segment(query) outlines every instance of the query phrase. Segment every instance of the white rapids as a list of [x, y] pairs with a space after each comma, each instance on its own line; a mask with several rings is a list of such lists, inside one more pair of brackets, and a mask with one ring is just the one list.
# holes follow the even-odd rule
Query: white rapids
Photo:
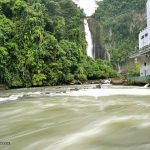
[[79, 86], [65, 86], [22, 89], [16, 89], [12, 90], [0, 91], [0, 141], [5, 142], [10, 142], [10, 145], [0, 145], [0, 149], [7, 150], [35, 150], [33, 149], [40, 150], [42, 149], [47, 150], [150, 150], [150, 144], [149, 136], [150, 130], [150, 88], [138, 87], [103, 85], [101, 89], [94, 89], [92, 85], [83, 85]]

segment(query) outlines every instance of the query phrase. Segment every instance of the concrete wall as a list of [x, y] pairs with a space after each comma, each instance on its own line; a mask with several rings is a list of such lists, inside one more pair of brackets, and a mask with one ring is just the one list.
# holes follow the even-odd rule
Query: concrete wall
[[147, 27], [150, 28], [150, 0], [148, 0], [147, 3]]
[[139, 49], [143, 48], [145, 46], [150, 44], [150, 29], [147, 29], [146, 27], [146, 29], [141, 32], [140, 31], [139, 38]]
[[145, 30], [144, 28], [144, 30], [140, 32], [139, 37], [139, 49], [143, 48], [145, 46], [150, 44], [150, 0], [147, 1], [147, 7], [146, 5], [147, 9], [146, 7], [147, 13], [147, 26]]
[[141, 56], [141, 60], [140, 58], [141, 63], [140, 76], [145, 76], [150, 75], [150, 54], [145, 55]]
[[[146, 29], [145, 29], [141, 32], [139, 34], [139, 49], [140, 49], [147, 45], [150, 45], [150, 0], [148, 0], [147, 3], [146, 10], [147, 8], [147, 25]], [[150, 53], [146, 53], [148, 54], [142, 55], [139, 57], [141, 66], [140, 69], [140, 76], [145, 76], [150, 75]]]

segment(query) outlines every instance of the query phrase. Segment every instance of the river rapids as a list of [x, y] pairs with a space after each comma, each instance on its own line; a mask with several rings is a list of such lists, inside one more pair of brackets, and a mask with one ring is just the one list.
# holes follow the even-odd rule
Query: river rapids
[[93, 88], [91, 84], [90, 86], [80, 86], [76, 87], [72, 86], [36, 88], [20, 89], [0, 91], [0, 149], [5, 150], [150, 150], [150, 88], [135, 87], [111, 86], [103, 85], [101, 89]]

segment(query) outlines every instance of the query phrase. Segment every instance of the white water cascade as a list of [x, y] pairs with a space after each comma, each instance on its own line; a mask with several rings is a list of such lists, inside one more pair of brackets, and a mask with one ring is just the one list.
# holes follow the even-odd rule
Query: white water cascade
[[[94, 12], [97, 7], [96, 2], [95, 0], [72, 0], [81, 8], [82, 8], [87, 16], [91, 16]], [[86, 34], [87, 47], [86, 49], [87, 55], [94, 59], [93, 52], [93, 45], [91, 33], [89, 29], [89, 26], [86, 18], [84, 21], [85, 34]], [[100, 0], [96, 0], [98, 1]]]
[[92, 58], [93, 58], [93, 46], [92, 37], [89, 27], [87, 20], [86, 18], [84, 21], [84, 26], [85, 30], [86, 40], [88, 44], [87, 45], [86, 51], [88, 56]]

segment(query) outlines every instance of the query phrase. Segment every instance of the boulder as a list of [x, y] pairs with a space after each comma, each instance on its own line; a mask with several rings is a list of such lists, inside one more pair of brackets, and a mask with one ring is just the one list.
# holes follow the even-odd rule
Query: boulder
[[78, 80], [74, 80], [69, 84], [72, 85], [81, 85], [82, 83], [82, 82]]
[[101, 88], [101, 84], [97, 84], [96, 87], [97, 88]]
[[115, 85], [120, 85], [124, 84], [124, 80], [122, 79], [113, 79], [112, 78], [111, 83]]

